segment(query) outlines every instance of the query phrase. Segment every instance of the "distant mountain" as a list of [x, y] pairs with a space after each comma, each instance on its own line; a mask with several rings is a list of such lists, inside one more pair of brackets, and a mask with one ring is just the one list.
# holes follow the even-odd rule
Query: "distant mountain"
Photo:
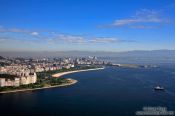
[[144, 57], [175, 57], [175, 50], [154, 50], [150, 51], [131, 51], [119, 53], [120, 56], [129, 56]]
[[12, 57], [78, 57], [89, 56], [106, 57], [159, 57], [157, 58], [162, 57], [171, 57], [175, 58], [175, 50], [160, 50], [144, 51], [139, 51], [139, 50], [137, 51], [120, 52], [107, 52], [99, 51], [95, 52], [87, 51], [66, 51], [50, 52], [0, 52], [0, 58], [4, 58], [1, 56]]

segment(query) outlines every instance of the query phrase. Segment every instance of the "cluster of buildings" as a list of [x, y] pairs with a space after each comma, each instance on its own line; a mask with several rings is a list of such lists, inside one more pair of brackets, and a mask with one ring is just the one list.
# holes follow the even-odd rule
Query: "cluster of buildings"
[[6, 78], [0, 77], [0, 86], [17, 86], [29, 84], [34, 83], [36, 83], [37, 79], [36, 71], [37, 72], [50, 71], [55, 70], [64, 69], [62, 68], [69, 69], [77, 66], [84, 65], [89, 65], [87, 66], [96, 65], [100, 65], [107, 64], [103, 61], [101, 61], [97, 60], [97, 57], [91, 56], [84, 58], [20, 58], [22, 57], [14, 58], [8, 58], [0, 57], [0, 74], [7, 74], [14, 75], [14, 77], [12, 78]]
[[36, 73], [30, 73], [27, 75], [21, 75], [21, 77], [17, 77], [15, 76], [12, 78], [0, 78], [0, 87], [11, 86], [16, 86], [25, 85], [33, 83], [36, 83], [37, 79]]
[[36, 83], [37, 79], [37, 77], [36, 72], [32, 69], [31, 69], [24, 65], [18, 64], [20, 65], [15, 64], [14, 65], [4, 66], [2, 67], [1, 65], [0, 70], [0, 74], [3, 74], [12, 75], [10, 78], [6, 77], [2, 77], [1, 75], [0, 82], [0, 87], [9, 86], [16, 86], [25, 85], [27, 84]]
[[87, 58], [77, 58], [75, 59], [75, 63], [79, 65], [103, 65], [108, 64], [106, 62], [96, 59], [98, 58], [94, 56], [90, 56]]

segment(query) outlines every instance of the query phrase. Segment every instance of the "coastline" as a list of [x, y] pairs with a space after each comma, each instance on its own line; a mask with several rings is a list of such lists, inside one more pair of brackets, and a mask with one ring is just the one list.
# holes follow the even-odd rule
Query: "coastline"
[[[4, 91], [0, 92], [0, 94], [11, 93], [19, 92], [30, 91], [38, 90], [45, 89], [53, 88], [60, 87], [69, 86], [77, 83], [78, 81], [74, 79], [68, 78], [66, 79], [70, 82], [68, 83], [64, 83], [59, 85], [51, 86], [43, 87], [39, 88], [27, 89], [23, 89], [8, 91]], [[78, 70], [65, 72], [57, 73], [52, 75], [53, 78], [58, 78], [64, 75], [73, 73], [86, 71], [101, 70], [105, 68], [93, 68], [95, 69], [90, 69]]]
[[69, 78], [67, 79], [71, 82], [67, 83], [65, 83], [60, 85], [50, 86], [40, 88], [28, 89], [21, 89], [17, 90], [7, 91], [0, 92], [0, 94], [7, 93], [12, 93], [19, 92], [30, 91], [39, 90], [52, 88], [61, 87], [69, 86], [77, 83], [78, 81], [74, 79]]
[[64, 75], [78, 72], [90, 71], [97, 70], [101, 70], [105, 68], [93, 68], [95, 69], [90, 69], [78, 70], [65, 72], [57, 73], [52, 75], [52, 77], [57, 78], [58, 78]]

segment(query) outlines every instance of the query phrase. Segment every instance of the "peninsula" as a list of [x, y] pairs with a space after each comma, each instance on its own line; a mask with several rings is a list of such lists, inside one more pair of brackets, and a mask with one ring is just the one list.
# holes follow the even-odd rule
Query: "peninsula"
[[59, 87], [65, 86], [72, 85], [78, 82], [77, 80], [64, 78], [59, 78], [65, 74], [69, 74], [77, 72], [88, 71], [104, 69], [102, 67], [110, 63], [100, 60], [98, 60], [97, 57], [93, 56], [84, 57], [72, 58], [68, 57], [60, 58], [56, 57], [52, 58], [38, 58], [18, 57], [11, 58], [7, 57], [4, 57], [0, 56], [0, 93], [6, 93], [23, 91], [32, 90], [44, 89], [48, 88]]
[[[40, 76], [42, 75], [38, 74], [39, 75], [40, 79], [37, 80], [37, 83], [27, 85], [23, 85], [18, 87], [6, 87], [0, 88], [0, 93], [11, 93], [18, 92], [29, 91], [38, 90], [52, 88], [59, 87], [63, 87], [72, 85], [77, 83], [78, 81], [74, 79], [68, 78], [60, 78], [64, 75], [78, 72], [89, 71], [98, 70], [105, 69], [103, 67], [99, 68], [90, 68], [81, 70], [77, 70], [73, 69], [73, 71], [69, 71], [65, 70], [65, 72], [55, 73], [57, 74], [53, 74], [51, 73], [53, 72], [44, 72], [46, 73], [52, 74], [51, 78], [46, 78], [42, 77], [42, 79]], [[43, 73], [42, 71], [41, 73]]]

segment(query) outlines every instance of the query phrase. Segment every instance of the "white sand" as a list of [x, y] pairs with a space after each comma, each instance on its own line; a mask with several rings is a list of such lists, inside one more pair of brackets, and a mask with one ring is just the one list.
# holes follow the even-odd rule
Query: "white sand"
[[[51, 86], [39, 88], [29, 89], [21, 89], [17, 90], [7, 91], [0, 92], [1, 93], [9, 93], [18, 92], [29, 91], [38, 90], [52, 88], [56, 87], [60, 87], [72, 85], [78, 82], [78, 81], [74, 79], [70, 79], [69, 77], [68, 81], [69, 79], [69, 83], [65, 83], [64, 85], [64, 83], [60, 85]], [[57, 78], [67, 74], [69, 74], [77, 72], [89, 71], [96, 70], [100, 70], [105, 68], [93, 68], [95, 69], [91, 69], [79, 70], [73, 71], [63, 72], [51, 75], [53, 76], [51, 77], [53, 77]]]
[[93, 69], [89, 69], [81, 70], [71, 71], [58, 73], [52, 75], [52, 77], [56, 77], [57, 78], [67, 74], [69, 74], [77, 72], [89, 71], [96, 70], [100, 70], [105, 68], [95, 68]]

